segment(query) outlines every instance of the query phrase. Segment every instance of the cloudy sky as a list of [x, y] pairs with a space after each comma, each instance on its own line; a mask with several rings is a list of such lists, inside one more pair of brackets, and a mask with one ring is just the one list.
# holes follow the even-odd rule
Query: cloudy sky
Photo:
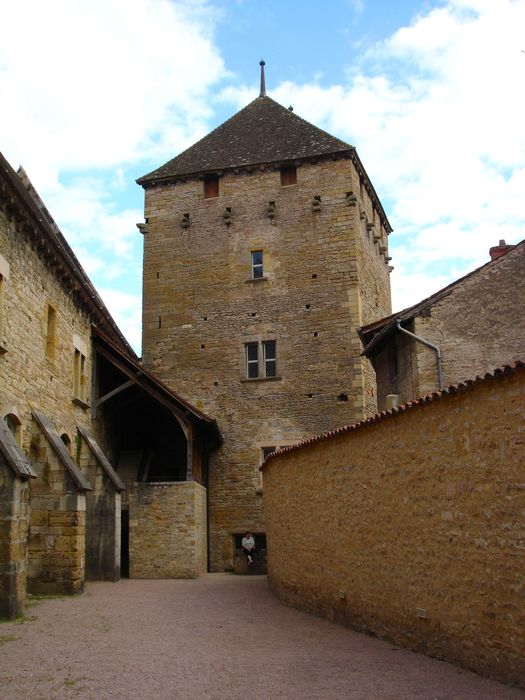
[[488, 248], [503, 238], [514, 244], [525, 237], [525, 0], [269, 0], [0, 0], [0, 149], [15, 168], [22, 164], [127, 337], [140, 350], [141, 237], [135, 224], [143, 219], [143, 191], [133, 181], [183, 150], [257, 96], [260, 58], [265, 57], [268, 94], [301, 116], [355, 145], [395, 230], [390, 238], [394, 311], [412, 304], [489, 259]]

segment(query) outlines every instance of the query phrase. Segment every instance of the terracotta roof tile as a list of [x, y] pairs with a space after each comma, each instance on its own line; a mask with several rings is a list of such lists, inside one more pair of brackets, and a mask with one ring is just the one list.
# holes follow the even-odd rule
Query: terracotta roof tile
[[502, 376], [525, 370], [525, 361], [517, 361], [510, 365], [505, 365], [481, 376], [465, 381], [409, 402], [391, 410], [378, 413], [371, 417], [355, 423], [342, 426], [333, 430], [306, 439], [302, 441], [276, 450], [267, 456], [260, 468], [262, 471], [269, 461], [282, 454], [295, 451], [349, 432], [354, 431], [369, 425], [381, 422], [396, 415], [426, 404], [439, 400], [448, 395], [453, 395], [469, 389], [474, 385], [493, 380]]

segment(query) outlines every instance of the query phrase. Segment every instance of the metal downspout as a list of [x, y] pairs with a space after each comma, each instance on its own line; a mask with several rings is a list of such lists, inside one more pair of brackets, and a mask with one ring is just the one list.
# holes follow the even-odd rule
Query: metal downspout
[[396, 319], [396, 324], [399, 331], [406, 334], [430, 348], [436, 353], [436, 363], [437, 367], [438, 379], [439, 390], [443, 390], [443, 383], [442, 360], [440, 348], [429, 341], [409, 331], [401, 326], [400, 320]]

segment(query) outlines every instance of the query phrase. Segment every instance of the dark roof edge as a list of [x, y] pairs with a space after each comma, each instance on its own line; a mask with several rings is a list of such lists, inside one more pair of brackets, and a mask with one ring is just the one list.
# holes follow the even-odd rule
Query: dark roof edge
[[125, 490], [125, 486], [121, 479], [113, 468], [111, 464], [104, 454], [99, 445], [89, 430], [89, 429], [84, 426], [77, 426], [78, 430], [88, 446], [91, 452], [118, 492]]
[[264, 166], [271, 166], [275, 168], [288, 164], [319, 162], [347, 157], [352, 161], [359, 175], [363, 180], [367, 191], [378, 212], [386, 232], [390, 234], [393, 230], [375, 189], [354, 146], [349, 146], [348, 148], [334, 151], [330, 153], [299, 157], [291, 159], [252, 163], [225, 167], [218, 169], [211, 169], [195, 171], [174, 175], [159, 177], [153, 177], [149, 174], [137, 179], [136, 183], [146, 189], [153, 186], [173, 183], [179, 181], [201, 178], [211, 173], [219, 173], [256, 170]]
[[32, 406], [32, 413], [35, 420], [45, 436], [57, 458], [73, 480], [80, 491], [87, 491], [92, 490], [92, 486], [87, 478], [73, 460], [50, 419], [39, 410]]
[[440, 400], [448, 396], [471, 390], [474, 386], [494, 380], [499, 380], [501, 377], [525, 370], [525, 361], [519, 360], [510, 365], [505, 365], [474, 379], [465, 381], [409, 402], [391, 410], [378, 413], [371, 417], [358, 422], [340, 427], [334, 430], [317, 435], [292, 445], [278, 449], [267, 456], [260, 468], [261, 472], [266, 467], [267, 463], [277, 456], [309, 447], [314, 444], [325, 441], [337, 436], [361, 429], [367, 426], [391, 419], [397, 415], [430, 403]]
[[[88, 307], [94, 321], [107, 328], [130, 353], [135, 354], [132, 348], [118, 327], [116, 323], [67, 241], [54, 222], [48, 212], [40, 197], [32, 185], [34, 194], [27, 188], [0, 151], [0, 173], [6, 180], [24, 206], [25, 214], [42, 235], [53, 252], [53, 255], [63, 263], [71, 276], [86, 292], [82, 299]], [[46, 220], [46, 215], [50, 217], [52, 223]], [[43, 206], [42, 210], [39, 203]]]
[[363, 178], [365, 182], [365, 186], [371, 199], [378, 210], [384, 226], [387, 233], [391, 233], [393, 229], [389, 222], [378, 195], [360, 159], [356, 149], [354, 147], [351, 157], [358, 172]]
[[[424, 309], [433, 305], [452, 293], [457, 286], [469, 278], [474, 276], [488, 266], [496, 264], [520, 246], [525, 245], [525, 239], [511, 246], [504, 254], [493, 260], [489, 260], [485, 263], [452, 282], [448, 285], [426, 298], [409, 307], [371, 323], [357, 328], [357, 332], [363, 344], [365, 350], [360, 354], [368, 357], [370, 351], [374, 349], [380, 340], [384, 340], [396, 328], [398, 319], [401, 322], [410, 320], [417, 315]], [[373, 331], [377, 331], [368, 344], [365, 344], [365, 339], [367, 335]]]
[[271, 166], [276, 169], [282, 165], [305, 162], [309, 162], [321, 160], [333, 160], [335, 156], [341, 157], [350, 155], [355, 149], [353, 146], [349, 146], [329, 153], [306, 156], [299, 156], [288, 159], [280, 159], [272, 161], [258, 161], [244, 164], [190, 171], [174, 175], [157, 176], [153, 177], [151, 173], [136, 179], [136, 183], [144, 187], [151, 186], [158, 184], [167, 184], [181, 180], [196, 179], [211, 174], [221, 174], [225, 172], [245, 171], [256, 170], [266, 166]]
[[217, 421], [200, 410], [192, 404], [184, 399], [143, 366], [136, 357], [123, 352], [122, 349], [115, 345], [109, 337], [99, 329], [94, 326], [92, 335], [100, 340], [104, 343], [123, 360], [130, 365], [150, 382], [162, 394], [170, 400], [178, 404], [200, 421], [209, 427], [214, 433], [219, 445], [223, 442], [223, 437], [218, 426]]

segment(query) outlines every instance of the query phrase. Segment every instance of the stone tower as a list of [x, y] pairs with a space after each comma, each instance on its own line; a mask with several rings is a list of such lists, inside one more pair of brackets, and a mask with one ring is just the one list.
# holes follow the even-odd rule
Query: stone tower
[[210, 459], [208, 480], [208, 514], [210, 570], [218, 571], [231, 566], [235, 536], [245, 531], [264, 532], [260, 464], [268, 449], [287, 445], [358, 419], [375, 411], [374, 373], [362, 353], [356, 328], [391, 312], [387, 237], [392, 228], [354, 147], [313, 126], [265, 95], [263, 73], [260, 96], [193, 146], [138, 181], [145, 189], [143, 300], [143, 362], [167, 384], [218, 421], [225, 443]]

